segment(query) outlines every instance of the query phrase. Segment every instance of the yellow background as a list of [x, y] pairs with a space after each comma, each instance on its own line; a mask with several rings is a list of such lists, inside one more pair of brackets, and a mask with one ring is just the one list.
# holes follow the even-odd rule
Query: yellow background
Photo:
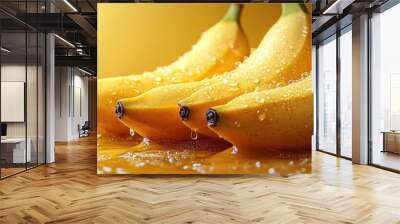
[[[148, 3], [123, 3], [119, 4], [113, 3], [100, 3], [98, 7], [98, 77], [106, 77], [133, 74], [139, 74], [145, 71], [151, 71], [160, 66], [167, 65], [191, 48], [198, 40], [202, 32], [218, 22], [225, 14], [229, 5], [224, 3], [170, 3], [166, 4]], [[262, 3], [246, 3], [242, 12], [241, 23], [252, 48], [256, 48], [266, 32], [276, 21], [281, 13], [280, 4]]]

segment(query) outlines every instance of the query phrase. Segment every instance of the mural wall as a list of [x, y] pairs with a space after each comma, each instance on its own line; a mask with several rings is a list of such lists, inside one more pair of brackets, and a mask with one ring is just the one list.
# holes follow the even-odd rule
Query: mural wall
[[158, 4], [154, 3], [128, 4], [103, 4], [98, 5], [98, 174], [219, 174], [262, 173], [285, 176], [311, 172], [311, 137], [313, 133], [313, 94], [311, 78], [311, 20], [310, 5], [290, 3], [280, 4]]

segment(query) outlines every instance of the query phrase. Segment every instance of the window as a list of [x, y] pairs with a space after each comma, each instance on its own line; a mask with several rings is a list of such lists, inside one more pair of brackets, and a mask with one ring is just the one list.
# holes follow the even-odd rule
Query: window
[[400, 93], [400, 64], [398, 58], [398, 52], [400, 52], [400, 34], [397, 29], [393, 29], [393, 27], [398, 27], [398, 21], [400, 21], [400, 5], [397, 5], [381, 13], [374, 14], [371, 20], [371, 69], [371, 87], [370, 110], [371, 130], [370, 130], [372, 145], [370, 159], [373, 164], [400, 171], [400, 105], [399, 101]]
[[336, 153], [336, 79], [337, 74], [336, 67], [336, 36], [333, 36], [318, 46], [318, 90], [317, 94], [318, 100], [318, 104], [317, 108], [318, 112], [318, 149], [324, 151], [332, 153]]
[[351, 26], [349, 26], [341, 32], [340, 41], [340, 155], [345, 157], [352, 158], [352, 35]]

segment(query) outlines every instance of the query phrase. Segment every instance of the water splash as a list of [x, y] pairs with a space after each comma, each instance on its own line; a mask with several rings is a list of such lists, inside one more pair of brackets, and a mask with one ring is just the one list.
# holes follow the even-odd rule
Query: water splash
[[268, 170], [268, 174], [272, 175], [275, 174], [275, 169], [273, 168], [269, 168]]
[[104, 166], [103, 169], [104, 172], [108, 173], [112, 172], [112, 168], [107, 166]]
[[197, 140], [198, 139], [198, 135], [196, 131], [195, 130], [191, 130], [190, 138], [193, 140]]
[[260, 114], [259, 112], [257, 116], [259, 121], [264, 121], [266, 117], [266, 113], [261, 111], [260, 110]]
[[231, 154], [237, 155], [236, 154], [238, 153], [239, 149], [235, 146], [233, 146], [232, 149]]
[[132, 129], [130, 129], [129, 132], [130, 136], [134, 137], [133, 136], [135, 135], [135, 131]]
[[143, 137], [143, 139], [142, 143], [146, 146], [148, 146], [150, 144], [150, 140], [146, 137]]
[[241, 125], [239, 121], [235, 121], [234, 123], [236, 127], [240, 127]]
[[308, 77], [309, 75], [309, 73], [307, 72], [301, 74], [301, 79], [304, 79]]
[[116, 174], [127, 174], [127, 172], [122, 168], [116, 168]]
[[265, 99], [261, 97], [261, 98], [257, 96], [256, 99], [257, 102], [260, 103], [264, 103], [265, 101]]
[[198, 163], [194, 163], [193, 162], [192, 167], [194, 170], [198, 169], [202, 167], [202, 164]]
[[136, 164], [136, 167], [141, 167], [145, 166], [145, 163], [144, 162], [140, 162]]

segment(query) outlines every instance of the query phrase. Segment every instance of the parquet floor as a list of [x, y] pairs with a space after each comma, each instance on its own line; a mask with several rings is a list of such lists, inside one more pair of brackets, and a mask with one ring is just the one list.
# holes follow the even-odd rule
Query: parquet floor
[[206, 176], [193, 175], [179, 176], [175, 175], [137, 176], [96, 176], [96, 142], [92, 137], [74, 143], [57, 145], [57, 163], [40, 167], [7, 179], [0, 181], [0, 223], [211, 223], [374, 223], [400, 223], [400, 175], [372, 167], [355, 165], [348, 161], [318, 152], [313, 153], [313, 174], [296, 175], [286, 178], [263, 175], [228, 175]]

